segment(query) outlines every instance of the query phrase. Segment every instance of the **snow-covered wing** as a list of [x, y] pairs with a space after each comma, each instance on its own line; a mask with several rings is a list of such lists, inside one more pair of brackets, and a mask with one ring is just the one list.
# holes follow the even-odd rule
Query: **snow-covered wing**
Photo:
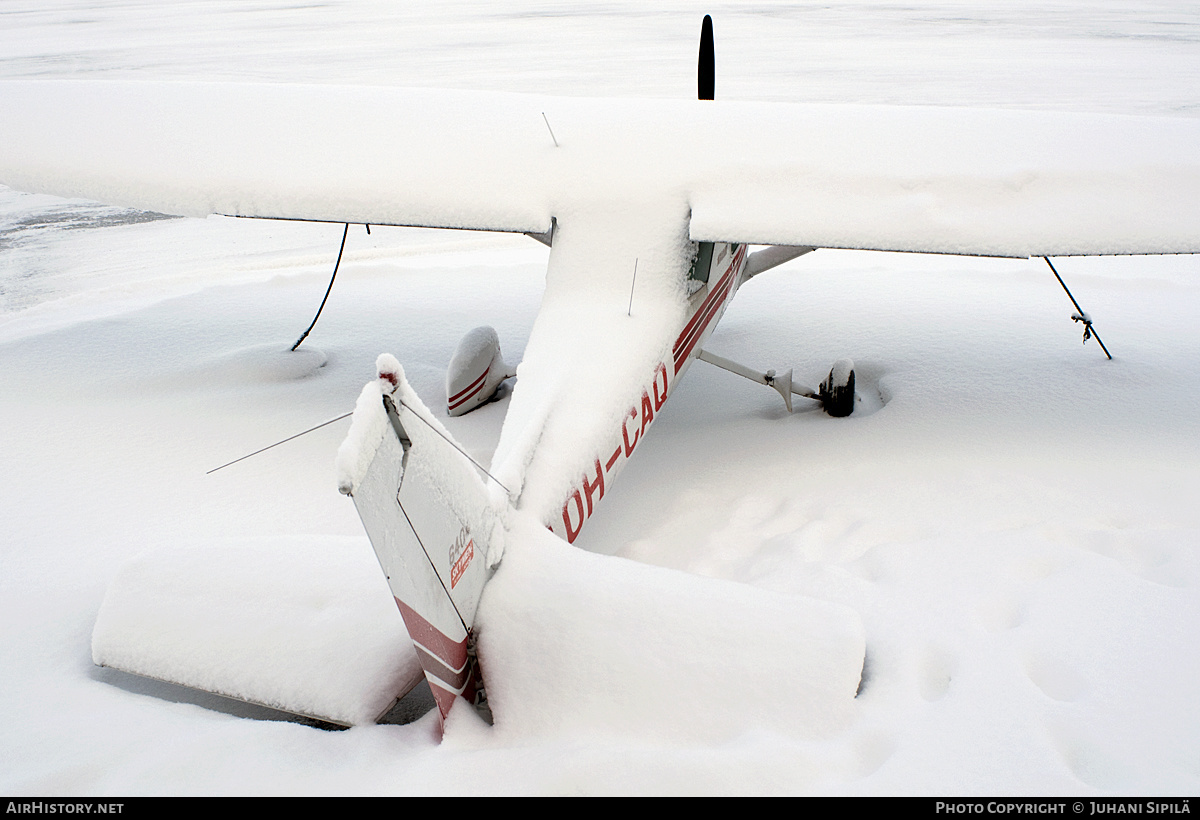
[[221, 214], [540, 232], [603, 203], [682, 197], [691, 207], [690, 235], [697, 240], [1007, 256], [1200, 251], [1200, 120], [1007, 111], [647, 100], [597, 100], [369, 87], [147, 83], [0, 83], [0, 181], [20, 189], [84, 197], [178, 214]]
[[690, 189], [692, 239], [840, 248], [1024, 257], [1028, 256], [1200, 252], [1200, 120], [989, 110], [839, 106], [776, 106], [767, 120], [762, 106], [733, 104], [724, 109], [718, 131], [726, 131], [731, 148], [717, 176], [696, 181]]
[[0, 82], [0, 103], [7, 114], [0, 123], [0, 181], [17, 189], [79, 197], [186, 216], [218, 214], [325, 221], [542, 232], [551, 226], [543, 186], [528, 184], [552, 145], [532, 99], [516, 95], [429, 91], [361, 87], [187, 83]]

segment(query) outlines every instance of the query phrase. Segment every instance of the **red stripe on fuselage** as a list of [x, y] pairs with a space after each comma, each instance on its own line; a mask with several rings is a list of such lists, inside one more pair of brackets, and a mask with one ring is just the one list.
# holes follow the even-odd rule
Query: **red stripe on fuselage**
[[732, 275], [728, 273], [718, 285], [695, 316], [700, 320], [694, 327], [682, 346], [674, 349], [675, 371], [676, 375], [681, 370], [689, 355], [700, 339], [731, 291]]
[[701, 316], [708, 307], [718, 299], [718, 293], [732, 275], [732, 270], [725, 273], [715, 288], [711, 290], [701, 305], [693, 315], [675, 342], [674, 349], [678, 350], [692, 334]]
[[[664, 360], [657, 366], [650, 382], [625, 416], [616, 437], [621, 439], [611, 454], [599, 454], [566, 496], [558, 515], [547, 521], [547, 527], [570, 543], [574, 542], [605, 490], [605, 473], [616, 473], [629, 458], [665, 403], [673, 381], [668, 379], [668, 363]], [[674, 372], [677, 376], [686, 365], [689, 357], [720, 311], [735, 291], [746, 255], [746, 246], [742, 245], [732, 256], [721, 278], [712, 286], [700, 305], [689, 319], [673, 345]], [[601, 469], [601, 457], [606, 459]]]
[[691, 318], [677, 339], [673, 347], [676, 375], [681, 370], [689, 355], [710, 324], [717, 312], [733, 292], [736, 279], [740, 274], [747, 247], [743, 243], [733, 255], [724, 274]]

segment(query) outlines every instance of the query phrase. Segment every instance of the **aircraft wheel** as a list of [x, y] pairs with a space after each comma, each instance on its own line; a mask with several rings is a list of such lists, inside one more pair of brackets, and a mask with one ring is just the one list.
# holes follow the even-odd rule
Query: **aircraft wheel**
[[835, 363], [828, 377], [820, 386], [819, 393], [824, 409], [831, 417], [844, 417], [849, 415], [853, 412], [855, 400], [855, 377], [852, 360], [842, 359]]

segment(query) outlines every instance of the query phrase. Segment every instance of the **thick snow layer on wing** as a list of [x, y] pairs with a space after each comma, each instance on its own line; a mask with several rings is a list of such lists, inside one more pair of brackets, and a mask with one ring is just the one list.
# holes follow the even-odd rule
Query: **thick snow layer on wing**
[[388, 595], [385, 582], [369, 563], [344, 561], [337, 551], [362, 546], [356, 541], [303, 537], [255, 540], [233, 545], [204, 544], [151, 551], [128, 561], [114, 577], [101, 606], [92, 637], [92, 657], [96, 664], [346, 725], [373, 723], [421, 679], [422, 673], [412, 646]]
[[589, 100], [509, 94], [365, 87], [175, 83], [0, 82], [0, 102], [9, 114], [0, 124], [0, 181], [13, 187], [186, 215], [215, 213], [317, 220], [545, 232], [552, 220], [587, 219], [592, 205], [614, 200], [680, 197], [692, 208], [692, 239], [866, 249], [1009, 256], [1200, 252], [1200, 123], [1183, 119], [926, 108], [895, 108], [681, 100]]
[[711, 152], [720, 157], [719, 172], [691, 187], [692, 235], [694, 239], [734, 239], [753, 243], [1000, 256], [1030, 256], [1200, 251], [1196, 226], [1200, 210], [1200, 125], [1193, 120], [926, 108], [892, 109], [830, 106], [790, 107], [768, 126], [757, 108], [732, 103], [724, 112], [726, 133]]
[[7, 110], [22, 112], [2, 125], [3, 182], [19, 189], [76, 196], [181, 215], [201, 216], [213, 213], [327, 221], [531, 231], [547, 231], [550, 223], [542, 185], [530, 184], [547, 149], [535, 102], [521, 97], [460, 92], [448, 103], [443, 92], [378, 88], [187, 83], [49, 83], [3, 84], [0, 99]]

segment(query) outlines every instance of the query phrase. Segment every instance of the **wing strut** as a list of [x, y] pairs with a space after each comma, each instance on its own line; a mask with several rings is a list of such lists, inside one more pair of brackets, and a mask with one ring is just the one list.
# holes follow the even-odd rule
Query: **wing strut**
[[1084, 311], [1068, 289], [1064, 281], [1050, 261], [1048, 257], [1043, 257], [1058, 281], [1072, 302], [1077, 312], [1071, 316], [1073, 321], [1083, 323], [1085, 328], [1083, 336], [1083, 344], [1094, 336], [1108, 359], [1113, 360], [1111, 355], [1095, 330], [1090, 316]]

